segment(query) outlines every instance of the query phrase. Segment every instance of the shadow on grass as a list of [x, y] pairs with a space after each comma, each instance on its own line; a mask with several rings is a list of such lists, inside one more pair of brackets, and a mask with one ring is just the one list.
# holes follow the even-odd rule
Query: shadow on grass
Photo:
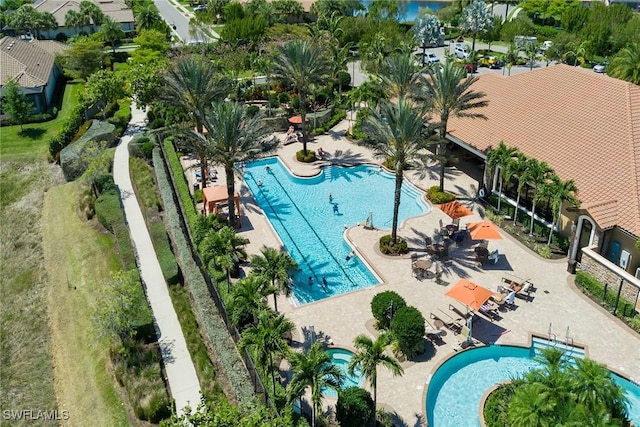
[[37, 140], [41, 139], [46, 132], [46, 129], [38, 127], [34, 128], [28, 128], [19, 133], [20, 136], [33, 140]]

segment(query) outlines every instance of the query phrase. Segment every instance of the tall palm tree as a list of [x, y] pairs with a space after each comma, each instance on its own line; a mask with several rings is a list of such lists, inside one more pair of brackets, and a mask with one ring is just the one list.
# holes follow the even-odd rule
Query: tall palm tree
[[73, 10], [69, 10], [65, 15], [65, 26], [69, 27], [73, 27], [76, 35], [79, 33], [78, 28], [82, 26], [83, 24], [83, 18], [78, 12]]
[[274, 363], [274, 358], [279, 357], [286, 357], [289, 353], [289, 348], [286, 338], [295, 328], [294, 323], [282, 315], [275, 315], [268, 311], [262, 311], [258, 316], [257, 323], [243, 331], [239, 344], [242, 349], [248, 348], [252, 350], [256, 358], [257, 364], [266, 372], [270, 373], [273, 386], [273, 394], [274, 398], [276, 394], [276, 385], [275, 372], [277, 367]]
[[553, 221], [550, 228], [547, 244], [547, 246], [550, 246], [554, 229], [560, 218], [563, 204], [566, 203], [574, 207], [579, 206], [580, 202], [576, 197], [578, 189], [574, 181], [572, 180], [563, 181], [555, 174], [551, 176], [550, 183], [546, 187], [547, 196], [551, 198], [551, 205], [553, 213]]
[[343, 379], [343, 373], [337, 366], [332, 363], [329, 355], [324, 349], [322, 343], [316, 341], [306, 353], [293, 352], [289, 357], [289, 361], [291, 365], [292, 377], [287, 388], [289, 400], [291, 402], [300, 397], [309, 386], [311, 392], [312, 420], [312, 427], [315, 427], [316, 415], [321, 406], [323, 389], [330, 388], [338, 391], [342, 385]]
[[307, 40], [296, 40], [278, 48], [279, 55], [275, 56], [273, 73], [275, 78], [285, 83], [291, 84], [298, 94], [300, 105], [301, 124], [302, 136], [303, 150], [306, 156], [307, 150], [307, 136], [305, 130], [306, 122], [306, 95], [309, 90], [309, 85], [321, 82], [325, 76], [329, 73], [329, 66], [323, 51], [320, 47]]
[[620, 50], [612, 60], [607, 70], [610, 76], [615, 77], [632, 83], [640, 86], [640, 42], [634, 42], [636, 43], [631, 43], [624, 48]]
[[395, 185], [392, 228], [390, 246], [394, 246], [397, 239], [398, 216], [401, 199], [401, 190], [404, 177], [404, 171], [419, 163], [426, 161], [426, 151], [429, 143], [423, 131], [425, 110], [421, 105], [400, 97], [395, 104], [384, 100], [380, 106], [380, 111], [371, 110], [371, 115], [367, 117], [363, 125], [364, 130], [371, 138], [363, 143], [370, 147], [376, 156], [385, 159], [392, 159], [395, 176]]
[[[195, 121], [197, 133], [203, 133], [203, 118], [207, 109], [209, 109], [214, 101], [222, 100], [228, 95], [230, 88], [229, 82], [225, 77], [218, 73], [216, 67], [209, 61], [197, 56], [189, 56], [178, 59], [174, 65], [170, 68], [164, 77], [165, 88], [161, 95], [161, 99], [166, 102], [188, 112]], [[207, 169], [206, 150], [207, 145], [204, 140], [191, 139], [191, 149], [201, 158], [201, 172], [203, 189], [206, 186]]]
[[533, 192], [530, 229], [529, 234], [533, 235], [535, 212], [536, 203], [541, 200], [544, 195], [543, 188], [547, 183], [550, 177], [553, 173], [553, 169], [545, 162], [541, 162], [535, 159], [530, 159], [529, 166], [526, 176], [529, 182], [532, 186]]
[[252, 325], [256, 325], [259, 317], [259, 313], [269, 309], [265, 299], [272, 291], [266, 278], [262, 276], [254, 274], [250, 275], [240, 280], [235, 284], [230, 296], [229, 305], [229, 310], [232, 323], [237, 327], [241, 327], [244, 322], [250, 317]]
[[338, 83], [339, 97], [342, 98], [342, 81], [339, 77], [341, 72], [347, 70], [347, 65], [350, 61], [351, 58], [350, 53], [350, 49], [354, 46], [350, 42], [341, 47], [337, 42], [335, 43], [330, 43], [328, 48], [330, 69], [332, 79]]
[[417, 97], [427, 104], [435, 114], [439, 116], [437, 127], [439, 139], [437, 152], [440, 164], [440, 192], [444, 191], [445, 162], [444, 157], [447, 141], [446, 137], [448, 120], [451, 115], [458, 117], [487, 119], [483, 114], [472, 110], [487, 106], [489, 102], [485, 99], [485, 93], [473, 91], [471, 87], [479, 78], [470, 75], [466, 77], [466, 70], [456, 65], [454, 61], [448, 61], [441, 67], [431, 67], [427, 70], [429, 76], [421, 78], [421, 83]]
[[385, 59], [378, 75], [387, 94], [388, 99], [393, 99], [403, 97], [407, 97], [415, 88], [421, 74], [416, 68], [411, 54], [406, 53], [404, 54], [395, 54]]
[[112, 52], [115, 53], [115, 45], [120, 39], [124, 37], [124, 33], [121, 28], [120, 24], [115, 21], [110, 17], [105, 17], [100, 27], [99, 31], [104, 41], [110, 43], [112, 48]]
[[277, 303], [277, 295], [282, 292], [288, 297], [291, 293], [291, 286], [288, 280], [291, 272], [297, 268], [297, 264], [283, 248], [279, 251], [274, 248], [265, 247], [261, 249], [261, 255], [255, 255], [251, 257], [250, 264], [254, 267], [254, 271], [269, 280], [273, 289], [274, 306], [276, 313], [278, 312]]
[[102, 11], [97, 4], [89, 0], [81, 0], [79, 7], [79, 13], [85, 17], [89, 22], [91, 26], [92, 32], [95, 32], [95, 27], [101, 25], [105, 17]]
[[374, 409], [377, 401], [377, 368], [380, 365], [390, 370], [394, 376], [401, 375], [405, 373], [398, 360], [392, 355], [386, 354], [385, 349], [390, 341], [389, 337], [387, 333], [382, 333], [374, 340], [363, 334], [357, 336], [354, 341], [354, 346], [357, 350], [350, 362], [348, 366], [349, 375], [353, 375], [355, 369], [359, 369], [367, 379], [373, 390]]
[[609, 414], [615, 418], [620, 419], [625, 417], [626, 411], [625, 412], [626, 401], [623, 388], [619, 386], [612, 380], [610, 372], [605, 367], [590, 359], [575, 358], [575, 367], [569, 367], [573, 372], [573, 389], [576, 390], [576, 401], [585, 405], [589, 408], [595, 408], [603, 404]]
[[248, 116], [246, 105], [233, 102], [215, 102], [211, 108], [201, 118], [201, 124], [209, 131], [205, 134], [194, 131], [190, 131], [185, 134], [187, 144], [196, 147], [202, 147], [204, 156], [213, 162], [224, 167], [228, 197], [229, 220], [236, 225], [236, 214], [234, 201], [236, 164], [253, 158], [264, 151], [262, 143], [270, 133], [263, 125], [261, 115], [257, 114], [252, 117]]
[[511, 165], [515, 160], [518, 153], [518, 149], [514, 147], [509, 147], [501, 140], [498, 147], [489, 151], [487, 155], [487, 164], [489, 168], [491, 179], [493, 179], [494, 172], [500, 168], [499, 175], [499, 195], [497, 207], [499, 213], [500, 211], [504, 181], [507, 182], [513, 177]]
[[513, 224], [516, 225], [519, 208], [520, 201], [522, 193], [525, 188], [527, 184], [526, 175], [528, 167], [528, 163], [529, 159], [522, 153], [517, 153], [516, 157], [513, 160], [508, 166], [510, 170], [509, 175], [517, 177], [518, 181], [516, 189], [517, 194], [513, 220]]
[[143, 5], [139, 7], [136, 14], [135, 19], [137, 26], [137, 31], [152, 29], [162, 22], [162, 18], [156, 6], [152, 3], [148, 3]]
[[244, 247], [249, 241], [249, 240], [236, 234], [231, 227], [226, 226], [216, 232], [212, 230], [207, 234], [199, 245], [199, 249], [205, 265], [209, 266], [213, 265], [224, 270], [226, 275], [227, 285], [228, 291], [230, 287], [230, 273], [236, 262], [241, 259], [246, 259], [247, 255]]

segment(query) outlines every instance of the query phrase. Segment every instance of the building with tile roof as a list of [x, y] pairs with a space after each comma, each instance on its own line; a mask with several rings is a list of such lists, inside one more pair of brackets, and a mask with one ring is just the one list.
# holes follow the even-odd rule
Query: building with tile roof
[[48, 110], [51, 105], [57, 80], [61, 72], [55, 64], [55, 55], [67, 49], [66, 45], [50, 40], [39, 40], [27, 41], [13, 37], [5, 37], [0, 40], [0, 90], [8, 82], [12, 80], [16, 81], [24, 92], [34, 104], [34, 111], [41, 112]]
[[[507, 77], [496, 74], [481, 75], [472, 90], [485, 92], [490, 104], [481, 111], [489, 120], [479, 120], [451, 117], [448, 122], [448, 138], [456, 144], [481, 158], [486, 160], [486, 153], [502, 141], [508, 146], [517, 148], [528, 157], [547, 162], [562, 180], [574, 180], [578, 188], [579, 209], [563, 210], [563, 226], [567, 234], [573, 234], [573, 246], [570, 252], [571, 259], [581, 261], [582, 247], [592, 247], [602, 257], [633, 276], [640, 267], [640, 252], [633, 246], [640, 235], [640, 86], [580, 68], [563, 65], [554, 65], [529, 72]], [[497, 182], [495, 178], [485, 186], [497, 190]]]
[[[81, 0], [43, 0], [39, 3], [32, 6], [39, 12], [51, 12], [58, 23], [59, 27], [53, 30], [42, 31], [40, 36], [49, 39], [55, 39], [61, 32], [68, 37], [70, 37], [82, 32], [89, 34], [97, 30], [95, 26], [87, 26], [80, 28], [67, 27], [65, 24], [65, 16], [70, 11], [78, 12], [80, 8], [80, 4]], [[123, 0], [90, 0], [98, 5], [103, 14], [111, 18], [116, 22], [120, 23], [122, 31], [129, 32], [135, 30], [135, 22], [132, 9], [127, 6]]]

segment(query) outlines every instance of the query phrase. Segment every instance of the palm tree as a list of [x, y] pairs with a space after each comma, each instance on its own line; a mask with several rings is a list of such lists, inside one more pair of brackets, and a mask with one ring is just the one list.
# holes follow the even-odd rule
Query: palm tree
[[274, 363], [274, 357], [286, 357], [289, 353], [289, 348], [286, 338], [295, 328], [294, 323], [282, 315], [275, 315], [268, 311], [262, 311], [258, 317], [257, 323], [244, 331], [243, 330], [239, 345], [241, 349], [251, 348], [255, 356], [257, 364], [266, 372], [270, 373], [273, 386], [273, 394], [274, 398], [276, 394], [276, 385], [275, 372], [277, 368]]
[[279, 54], [274, 60], [274, 67], [273, 71], [275, 78], [281, 81], [292, 85], [298, 94], [300, 105], [303, 150], [305, 155], [307, 154], [307, 138], [305, 130], [306, 122], [306, 95], [309, 89], [310, 84], [321, 82], [325, 75], [329, 73], [329, 66], [322, 49], [308, 40], [296, 40], [278, 48]]
[[357, 336], [354, 341], [354, 346], [357, 350], [350, 362], [348, 366], [349, 375], [353, 375], [355, 369], [359, 369], [367, 379], [373, 390], [374, 409], [375, 408], [377, 396], [377, 368], [379, 364], [390, 370], [394, 376], [401, 375], [405, 372], [399, 362], [394, 356], [386, 353], [385, 350], [390, 341], [388, 333], [382, 333], [374, 340], [363, 334]]
[[112, 52], [115, 53], [115, 45], [124, 35], [119, 23], [118, 23], [109, 17], [105, 17], [99, 31], [104, 41], [110, 43], [112, 47]]
[[332, 79], [338, 83], [339, 94], [340, 100], [342, 97], [342, 81], [339, 77], [341, 72], [345, 71], [347, 69], [347, 65], [350, 61], [350, 49], [354, 46], [350, 42], [341, 47], [340, 47], [338, 43], [330, 43], [328, 48], [331, 73]]
[[527, 180], [526, 176], [528, 168], [528, 164], [529, 160], [523, 153], [517, 153], [516, 157], [513, 160], [508, 166], [510, 170], [508, 175], [517, 177], [518, 181], [517, 188], [516, 187], [517, 195], [513, 221], [514, 225], [518, 224], [517, 223], [517, 219], [521, 196], [523, 191], [527, 184]]
[[574, 180], [563, 181], [555, 174], [551, 176], [551, 182], [546, 187], [546, 195], [550, 197], [553, 214], [553, 222], [551, 225], [548, 238], [547, 246], [550, 246], [554, 229], [560, 218], [563, 203], [567, 203], [571, 206], [575, 207], [579, 206], [580, 202], [576, 196], [578, 190]]
[[616, 419], [623, 419], [626, 415], [626, 401], [623, 388], [619, 386], [612, 380], [610, 372], [604, 367], [593, 360], [587, 359], [575, 358], [575, 367], [570, 367], [574, 378], [572, 385], [573, 390], [576, 390], [576, 401], [583, 404], [588, 408], [596, 408], [602, 404], [609, 414]]
[[201, 120], [202, 125], [209, 131], [205, 134], [194, 131], [187, 132], [185, 136], [189, 145], [203, 149], [203, 155], [215, 163], [224, 166], [228, 196], [229, 220], [236, 224], [236, 216], [234, 200], [235, 190], [235, 179], [236, 163], [250, 160], [260, 153], [265, 152], [261, 144], [271, 131], [264, 127], [260, 114], [250, 117], [247, 113], [247, 106], [234, 102], [215, 102], [210, 110], [206, 111]]
[[407, 97], [417, 84], [421, 73], [417, 71], [411, 54], [395, 54], [385, 59], [382, 65], [381, 70], [378, 76], [380, 79], [389, 99], [393, 99], [403, 97]]
[[[195, 121], [197, 133], [203, 133], [202, 121], [206, 110], [210, 108], [214, 101], [223, 100], [229, 92], [230, 88], [228, 80], [217, 72], [216, 67], [209, 61], [197, 56], [189, 56], [180, 59], [170, 68], [164, 78], [165, 88], [160, 98], [167, 103], [175, 106], [179, 109], [185, 110], [192, 116]], [[201, 172], [203, 189], [206, 186], [207, 169], [206, 150], [207, 144], [199, 144], [200, 140], [192, 139], [190, 148], [201, 158]]]
[[251, 318], [251, 324], [256, 325], [259, 317], [259, 313], [269, 309], [265, 298], [273, 291], [266, 278], [262, 276], [254, 274], [250, 275], [238, 281], [234, 286], [233, 290], [230, 295], [229, 310], [232, 323], [239, 328], [246, 322], [249, 317]]
[[636, 43], [631, 43], [619, 51], [617, 55], [613, 58], [607, 70], [610, 76], [618, 78], [640, 86], [640, 42], [634, 42]]
[[289, 400], [291, 402], [300, 397], [305, 391], [308, 386], [311, 390], [312, 422], [312, 427], [315, 427], [316, 415], [321, 406], [323, 389], [330, 388], [338, 391], [342, 385], [343, 377], [343, 373], [337, 366], [332, 363], [329, 354], [323, 349], [323, 345], [319, 342], [315, 342], [309, 349], [307, 353], [294, 352], [289, 357], [289, 361], [291, 365], [292, 377], [287, 388]]
[[418, 97], [426, 103], [435, 114], [439, 115], [439, 122], [437, 126], [439, 141], [437, 151], [440, 164], [440, 191], [444, 193], [444, 185], [445, 165], [444, 156], [447, 142], [446, 135], [449, 116], [487, 119], [483, 114], [471, 111], [488, 105], [488, 101], [484, 99], [485, 93], [471, 90], [471, 86], [479, 79], [471, 75], [465, 78], [466, 70], [458, 66], [452, 61], [448, 61], [441, 67], [430, 67], [426, 78], [422, 77]]
[[505, 4], [506, 5], [504, 22], [507, 22], [508, 18], [508, 14], [509, 6], [512, 5], [516, 5], [521, 1], [519, 0], [502, 0], [501, 2]]
[[105, 16], [97, 4], [89, 0], [81, 0], [79, 7], [79, 11], [80, 15], [84, 16], [89, 22], [91, 26], [92, 31], [95, 32], [95, 26], [101, 25], [105, 17]]
[[545, 162], [540, 162], [535, 159], [530, 159], [529, 163], [529, 167], [526, 175], [528, 183], [532, 185], [533, 193], [531, 215], [531, 221], [529, 234], [533, 235], [535, 211], [536, 204], [544, 195], [543, 191], [543, 186], [546, 185], [549, 178], [553, 172], [552, 168]]
[[138, 10], [135, 18], [137, 26], [137, 30], [139, 31], [151, 29], [155, 27], [162, 22], [162, 18], [156, 6], [152, 3], [148, 3], [140, 7]]
[[532, 71], [534, 63], [539, 56], [538, 51], [539, 53], [540, 44], [535, 42], [530, 42], [525, 45], [525, 46], [524, 50], [523, 50], [530, 65], [530, 71]]
[[226, 275], [227, 284], [228, 291], [230, 287], [230, 273], [236, 262], [241, 259], [246, 259], [247, 255], [244, 247], [249, 241], [249, 240], [236, 234], [231, 227], [225, 226], [217, 232], [212, 230], [206, 235], [200, 244], [199, 249], [205, 265], [210, 266], [212, 262], [216, 266], [224, 270]]
[[489, 151], [487, 155], [487, 162], [492, 180], [495, 171], [500, 167], [499, 176], [499, 195], [497, 207], [499, 213], [500, 211], [503, 186], [504, 182], [508, 182], [513, 175], [512, 174], [511, 164], [513, 164], [518, 153], [518, 149], [514, 147], [509, 147], [501, 140], [498, 147]]
[[425, 109], [420, 105], [403, 98], [399, 98], [395, 104], [384, 100], [380, 106], [380, 112], [371, 109], [371, 115], [367, 117], [363, 126], [370, 138], [363, 143], [370, 147], [376, 156], [386, 159], [392, 159], [395, 176], [395, 188], [392, 227], [390, 246], [394, 246], [397, 239], [398, 215], [401, 198], [401, 190], [404, 177], [404, 171], [410, 168], [417, 162], [424, 162], [426, 158], [426, 149], [429, 143], [423, 133]]
[[69, 10], [65, 15], [65, 26], [74, 28], [76, 35], [79, 33], [78, 29], [88, 24], [88, 19], [82, 15], [78, 12], [73, 10]]
[[282, 292], [288, 297], [291, 293], [291, 286], [288, 279], [291, 272], [297, 268], [297, 264], [283, 248], [279, 251], [274, 248], [265, 247], [261, 249], [261, 255], [255, 255], [251, 257], [250, 262], [253, 267], [255, 272], [263, 276], [270, 281], [273, 289], [274, 305], [276, 313], [278, 312], [277, 303], [277, 295]]

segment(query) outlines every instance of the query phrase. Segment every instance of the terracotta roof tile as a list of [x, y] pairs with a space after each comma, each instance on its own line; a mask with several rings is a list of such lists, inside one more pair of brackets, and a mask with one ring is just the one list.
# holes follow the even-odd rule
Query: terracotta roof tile
[[13, 37], [5, 37], [0, 40], [0, 62], [2, 65], [0, 68], [0, 85], [3, 85], [10, 80], [14, 79], [23, 87], [32, 87], [43, 86], [47, 84], [54, 63], [55, 57], [54, 52], [66, 49], [66, 47], [60, 43], [53, 41], [46, 43], [39, 42], [35, 43], [26, 41]]
[[[65, 16], [70, 10], [78, 11], [80, 7], [80, 0], [44, 0], [33, 7], [40, 12], [49, 12], [53, 14], [60, 27], [65, 26]], [[123, 0], [93, 0], [105, 15], [110, 17], [116, 22], [123, 23], [134, 22], [133, 10], [127, 6]]]
[[[590, 71], [565, 65], [556, 65], [508, 77], [492, 74], [483, 74], [473, 86], [473, 90], [486, 92], [489, 106], [481, 110], [489, 120], [474, 120], [452, 117], [448, 124], [448, 133], [483, 152], [503, 141], [509, 146], [516, 146], [526, 155], [548, 163], [562, 179], [574, 179], [579, 190], [578, 195], [584, 206], [595, 206], [606, 201], [617, 200], [616, 225], [640, 237], [640, 87], [632, 84]], [[609, 227], [612, 215], [600, 213], [605, 224], [597, 223], [604, 228]]]

